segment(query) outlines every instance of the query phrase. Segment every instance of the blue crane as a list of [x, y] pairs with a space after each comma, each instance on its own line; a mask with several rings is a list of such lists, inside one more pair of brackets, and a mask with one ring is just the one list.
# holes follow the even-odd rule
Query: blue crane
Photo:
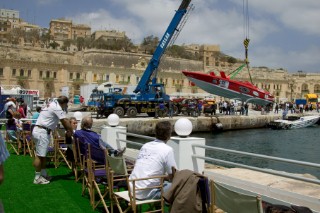
[[154, 116], [156, 112], [156, 109], [161, 102], [164, 114], [168, 113], [168, 106], [170, 98], [165, 92], [165, 88], [163, 83], [157, 83], [157, 70], [159, 66], [161, 58], [169, 45], [172, 44], [179, 34], [187, 19], [187, 14], [193, 7], [189, 5], [192, 0], [182, 0], [180, 6], [159, 43], [147, 67], [134, 91], [134, 94], [112, 93], [104, 93], [104, 103], [100, 105], [100, 109], [98, 114], [107, 116], [111, 113], [116, 113], [119, 117], [123, 117], [125, 114], [129, 117], [135, 117], [137, 113], [146, 113], [150, 116]]
[[[156, 73], [160, 63], [161, 58], [165, 51], [168, 45], [172, 40], [175, 36], [174, 35], [180, 31], [179, 24], [183, 23], [185, 22], [181, 22], [184, 16], [187, 12], [191, 0], [183, 0], [179, 8], [176, 12], [172, 20], [163, 36], [158, 45], [151, 59], [134, 92], [136, 93], [140, 93], [141, 96], [140, 99], [148, 100], [153, 99], [157, 88], [159, 90], [164, 86], [157, 83], [157, 77]], [[168, 99], [168, 97], [163, 97], [164, 99]]]

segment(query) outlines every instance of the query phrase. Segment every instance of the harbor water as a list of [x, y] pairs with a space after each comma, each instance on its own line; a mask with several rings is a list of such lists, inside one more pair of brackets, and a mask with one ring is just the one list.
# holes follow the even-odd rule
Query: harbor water
[[[219, 133], [195, 133], [191, 136], [206, 138], [206, 145], [211, 146], [258, 154], [296, 160], [320, 164], [320, 153], [319, 126], [305, 128], [288, 130], [273, 130], [265, 128], [260, 129], [240, 130], [226, 131]], [[320, 170], [312, 167], [306, 167], [274, 161], [255, 158], [247, 156], [238, 155], [221, 152], [206, 150], [206, 156], [209, 157], [240, 163], [261, 168], [265, 168], [282, 171], [293, 173], [305, 174], [305, 173], [313, 175], [320, 179]], [[221, 165], [226, 167], [228, 165]]]

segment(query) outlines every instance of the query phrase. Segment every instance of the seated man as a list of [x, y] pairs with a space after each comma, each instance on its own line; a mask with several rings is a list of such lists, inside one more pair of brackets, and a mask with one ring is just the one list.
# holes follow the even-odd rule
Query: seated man
[[[147, 143], [142, 146], [136, 160], [134, 168], [129, 178], [130, 179], [144, 178], [168, 174], [168, 179], [171, 181], [173, 177], [172, 174], [172, 167], [176, 167], [176, 163], [174, 157], [174, 153], [172, 148], [165, 143], [171, 138], [172, 127], [170, 121], [162, 121], [156, 124], [155, 132], [156, 140]], [[140, 190], [136, 191], [136, 198], [141, 200], [146, 199], [159, 199], [161, 194], [161, 189], [151, 189], [149, 190]], [[160, 180], [153, 179], [136, 181], [136, 188], [143, 188], [160, 185]], [[163, 185], [164, 186], [163, 191], [166, 192], [170, 187], [172, 183], [165, 181]], [[130, 185], [131, 189], [132, 187], [131, 183]]]
[[[109, 144], [101, 139], [101, 135], [100, 135], [95, 132], [91, 130], [93, 123], [93, 119], [89, 116], [87, 116], [83, 118], [81, 122], [81, 130], [76, 130], [74, 134], [74, 137], [77, 138], [82, 141], [89, 143], [93, 146], [99, 147], [99, 146], [103, 149], [108, 149], [109, 154], [117, 156], [121, 156], [125, 151], [126, 147], [122, 148], [123, 149], [117, 150], [113, 149]], [[82, 154], [85, 148], [80, 145], [80, 150]]]
[[[72, 147], [72, 137], [71, 137], [67, 135], [65, 135], [65, 140], [67, 145], [66, 156], [67, 156], [67, 160], [71, 162], [73, 165], [74, 161], [74, 157]], [[72, 127], [74, 134], [77, 128], [77, 125], [78, 123], [75, 117], [71, 117], [69, 118], [70, 126]]]

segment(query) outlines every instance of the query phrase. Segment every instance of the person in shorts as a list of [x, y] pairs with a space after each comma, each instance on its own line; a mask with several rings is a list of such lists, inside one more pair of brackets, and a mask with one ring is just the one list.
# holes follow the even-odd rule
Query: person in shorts
[[51, 138], [51, 133], [57, 126], [60, 121], [66, 130], [66, 135], [71, 137], [73, 134], [73, 130], [68, 119], [66, 117], [66, 112], [69, 100], [66, 96], [61, 96], [55, 100], [49, 103], [46, 107], [42, 109], [33, 130], [32, 135], [34, 139], [36, 150], [35, 159], [33, 164], [35, 168], [35, 173], [34, 184], [46, 184], [50, 183], [51, 177], [47, 175], [46, 168], [46, 157]]

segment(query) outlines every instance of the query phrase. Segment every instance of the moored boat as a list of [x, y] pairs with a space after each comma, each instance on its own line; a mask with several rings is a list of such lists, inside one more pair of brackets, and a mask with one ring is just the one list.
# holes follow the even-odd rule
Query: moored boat
[[311, 115], [307, 116], [303, 116], [299, 118], [298, 116], [296, 120], [290, 120], [278, 119], [269, 123], [268, 126], [269, 127], [272, 129], [294, 129], [308, 127], [313, 125], [317, 123], [320, 118], [320, 116], [316, 115]]

